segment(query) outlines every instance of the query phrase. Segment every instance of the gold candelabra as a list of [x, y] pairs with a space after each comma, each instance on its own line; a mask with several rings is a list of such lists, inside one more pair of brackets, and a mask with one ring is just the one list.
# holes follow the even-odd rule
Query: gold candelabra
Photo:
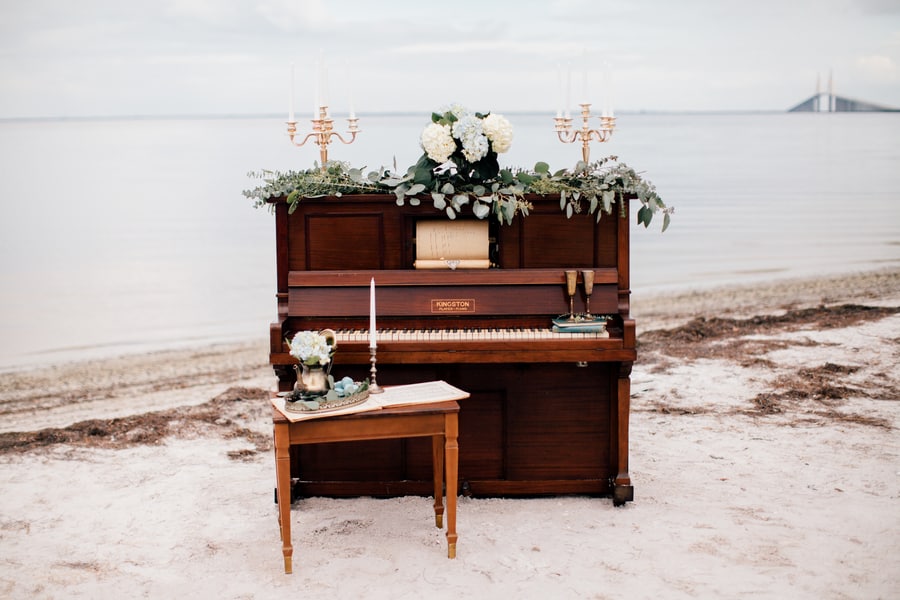
[[297, 132], [297, 123], [294, 119], [287, 122], [287, 129], [291, 143], [299, 148], [312, 138], [319, 147], [321, 164], [321, 170], [325, 172], [328, 159], [328, 146], [331, 142], [333, 137], [337, 137], [343, 144], [350, 144], [354, 142], [359, 131], [358, 120], [352, 111], [347, 119], [349, 140], [345, 139], [340, 133], [334, 130], [334, 121], [328, 114], [328, 107], [324, 105], [318, 107], [318, 118], [311, 119], [312, 125], [312, 131], [308, 134], [298, 143], [295, 139]]
[[600, 118], [600, 129], [591, 129], [590, 124], [591, 115], [590, 111], [591, 103], [581, 103], [582, 128], [578, 131], [572, 128], [572, 118], [568, 116], [555, 116], [555, 129], [561, 142], [566, 143], [571, 143], [581, 139], [583, 161], [588, 164], [590, 156], [590, 141], [595, 140], [601, 142], [609, 141], [615, 127], [615, 117], [604, 114]]

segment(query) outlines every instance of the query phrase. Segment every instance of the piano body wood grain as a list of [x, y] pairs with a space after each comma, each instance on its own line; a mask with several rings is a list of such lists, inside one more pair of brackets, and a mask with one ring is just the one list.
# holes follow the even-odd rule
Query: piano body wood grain
[[[461, 404], [459, 473], [461, 488], [476, 496], [520, 496], [570, 493], [612, 495], [617, 505], [634, 497], [628, 470], [628, 426], [631, 364], [636, 359], [634, 322], [629, 315], [629, 221], [616, 215], [564, 217], [555, 198], [529, 197], [534, 207], [529, 216], [518, 215], [511, 226], [491, 222], [491, 258], [498, 269], [414, 270], [416, 222], [444, 217], [429, 206], [397, 206], [393, 195], [350, 195], [339, 198], [303, 199], [291, 215], [283, 198], [275, 200], [277, 257], [277, 321], [270, 326], [270, 359], [282, 390], [292, 389], [295, 375], [285, 340], [299, 330], [329, 328], [339, 332], [334, 374], [361, 379], [368, 375], [369, 281], [376, 279], [379, 383], [385, 385], [442, 379], [472, 394]], [[292, 471], [300, 493], [332, 496], [430, 494], [430, 450], [417, 439], [306, 446], [292, 450]], [[595, 275], [591, 312], [612, 315], [607, 336], [551, 333], [551, 319], [568, 311], [564, 270], [591, 269]], [[580, 275], [575, 312], [585, 310]]]

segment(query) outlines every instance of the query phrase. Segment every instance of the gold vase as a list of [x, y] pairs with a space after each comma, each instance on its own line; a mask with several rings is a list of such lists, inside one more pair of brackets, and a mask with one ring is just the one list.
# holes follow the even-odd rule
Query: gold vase
[[311, 366], [304, 364], [294, 366], [297, 373], [297, 380], [295, 386], [295, 390], [300, 391], [303, 395], [310, 396], [321, 396], [327, 394], [329, 388], [328, 383], [328, 370], [326, 366], [320, 365]]

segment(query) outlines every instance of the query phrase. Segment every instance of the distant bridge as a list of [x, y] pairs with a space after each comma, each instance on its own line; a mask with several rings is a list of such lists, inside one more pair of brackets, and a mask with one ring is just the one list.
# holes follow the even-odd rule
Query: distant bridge
[[828, 88], [824, 93], [821, 88], [821, 79], [817, 77], [816, 93], [808, 99], [793, 107], [787, 112], [900, 112], [900, 109], [892, 108], [836, 95], [833, 91], [833, 78], [829, 72]]
[[900, 112], [900, 109], [896, 109], [832, 94], [822, 93], [818, 93], [797, 105], [789, 109], [789, 112]]

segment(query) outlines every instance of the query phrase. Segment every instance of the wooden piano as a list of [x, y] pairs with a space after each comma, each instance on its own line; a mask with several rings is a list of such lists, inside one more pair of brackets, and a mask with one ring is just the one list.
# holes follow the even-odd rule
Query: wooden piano
[[[296, 376], [286, 342], [298, 330], [331, 328], [339, 333], [333, 375], [361, 380], [369, 376], [369, 283], [374, 276], [377, 293], [377, 378], [380, 386], [442, 379], [472, 394], [461, 403], [460, 422], [459, 490], [475, 496], [522, 496], [568, 494], [610, 495], [617, 506], [634, 498], [628, 468], [630, 372], [635, 358], [635, 324], [629, 310], [629, 229], [627, 217], [578, 214], [566, 219], [557, 198], [527, 197], [534, 207], [528, 216], [518, 215], [510, 226], [489, 221], [490, 269], [415, 270], [417, 222], [448, 218], [430, 206], [398, 206], [394, 195], [349, 195], [303, 199], [292, 214], [284, 198], [273, 199], [277, 240], [277, 321], [270, 325], [270, 358], [282, 392], [292, 389]], [[295, 447], [291, 459], [291, 472], [298, 494], [331, 496], [431, 494], [431, 440], [409, 439]], [[611, 314], [608, 338], [590, 334], [559, 334], [551, 331], [551, 319], [570, 311], [564, 271], [575, 269], [580, 273], [574, 311], [585, 311], [580, 271], [594, 270], [595, 282], [589, 305], [593, 314]]]

